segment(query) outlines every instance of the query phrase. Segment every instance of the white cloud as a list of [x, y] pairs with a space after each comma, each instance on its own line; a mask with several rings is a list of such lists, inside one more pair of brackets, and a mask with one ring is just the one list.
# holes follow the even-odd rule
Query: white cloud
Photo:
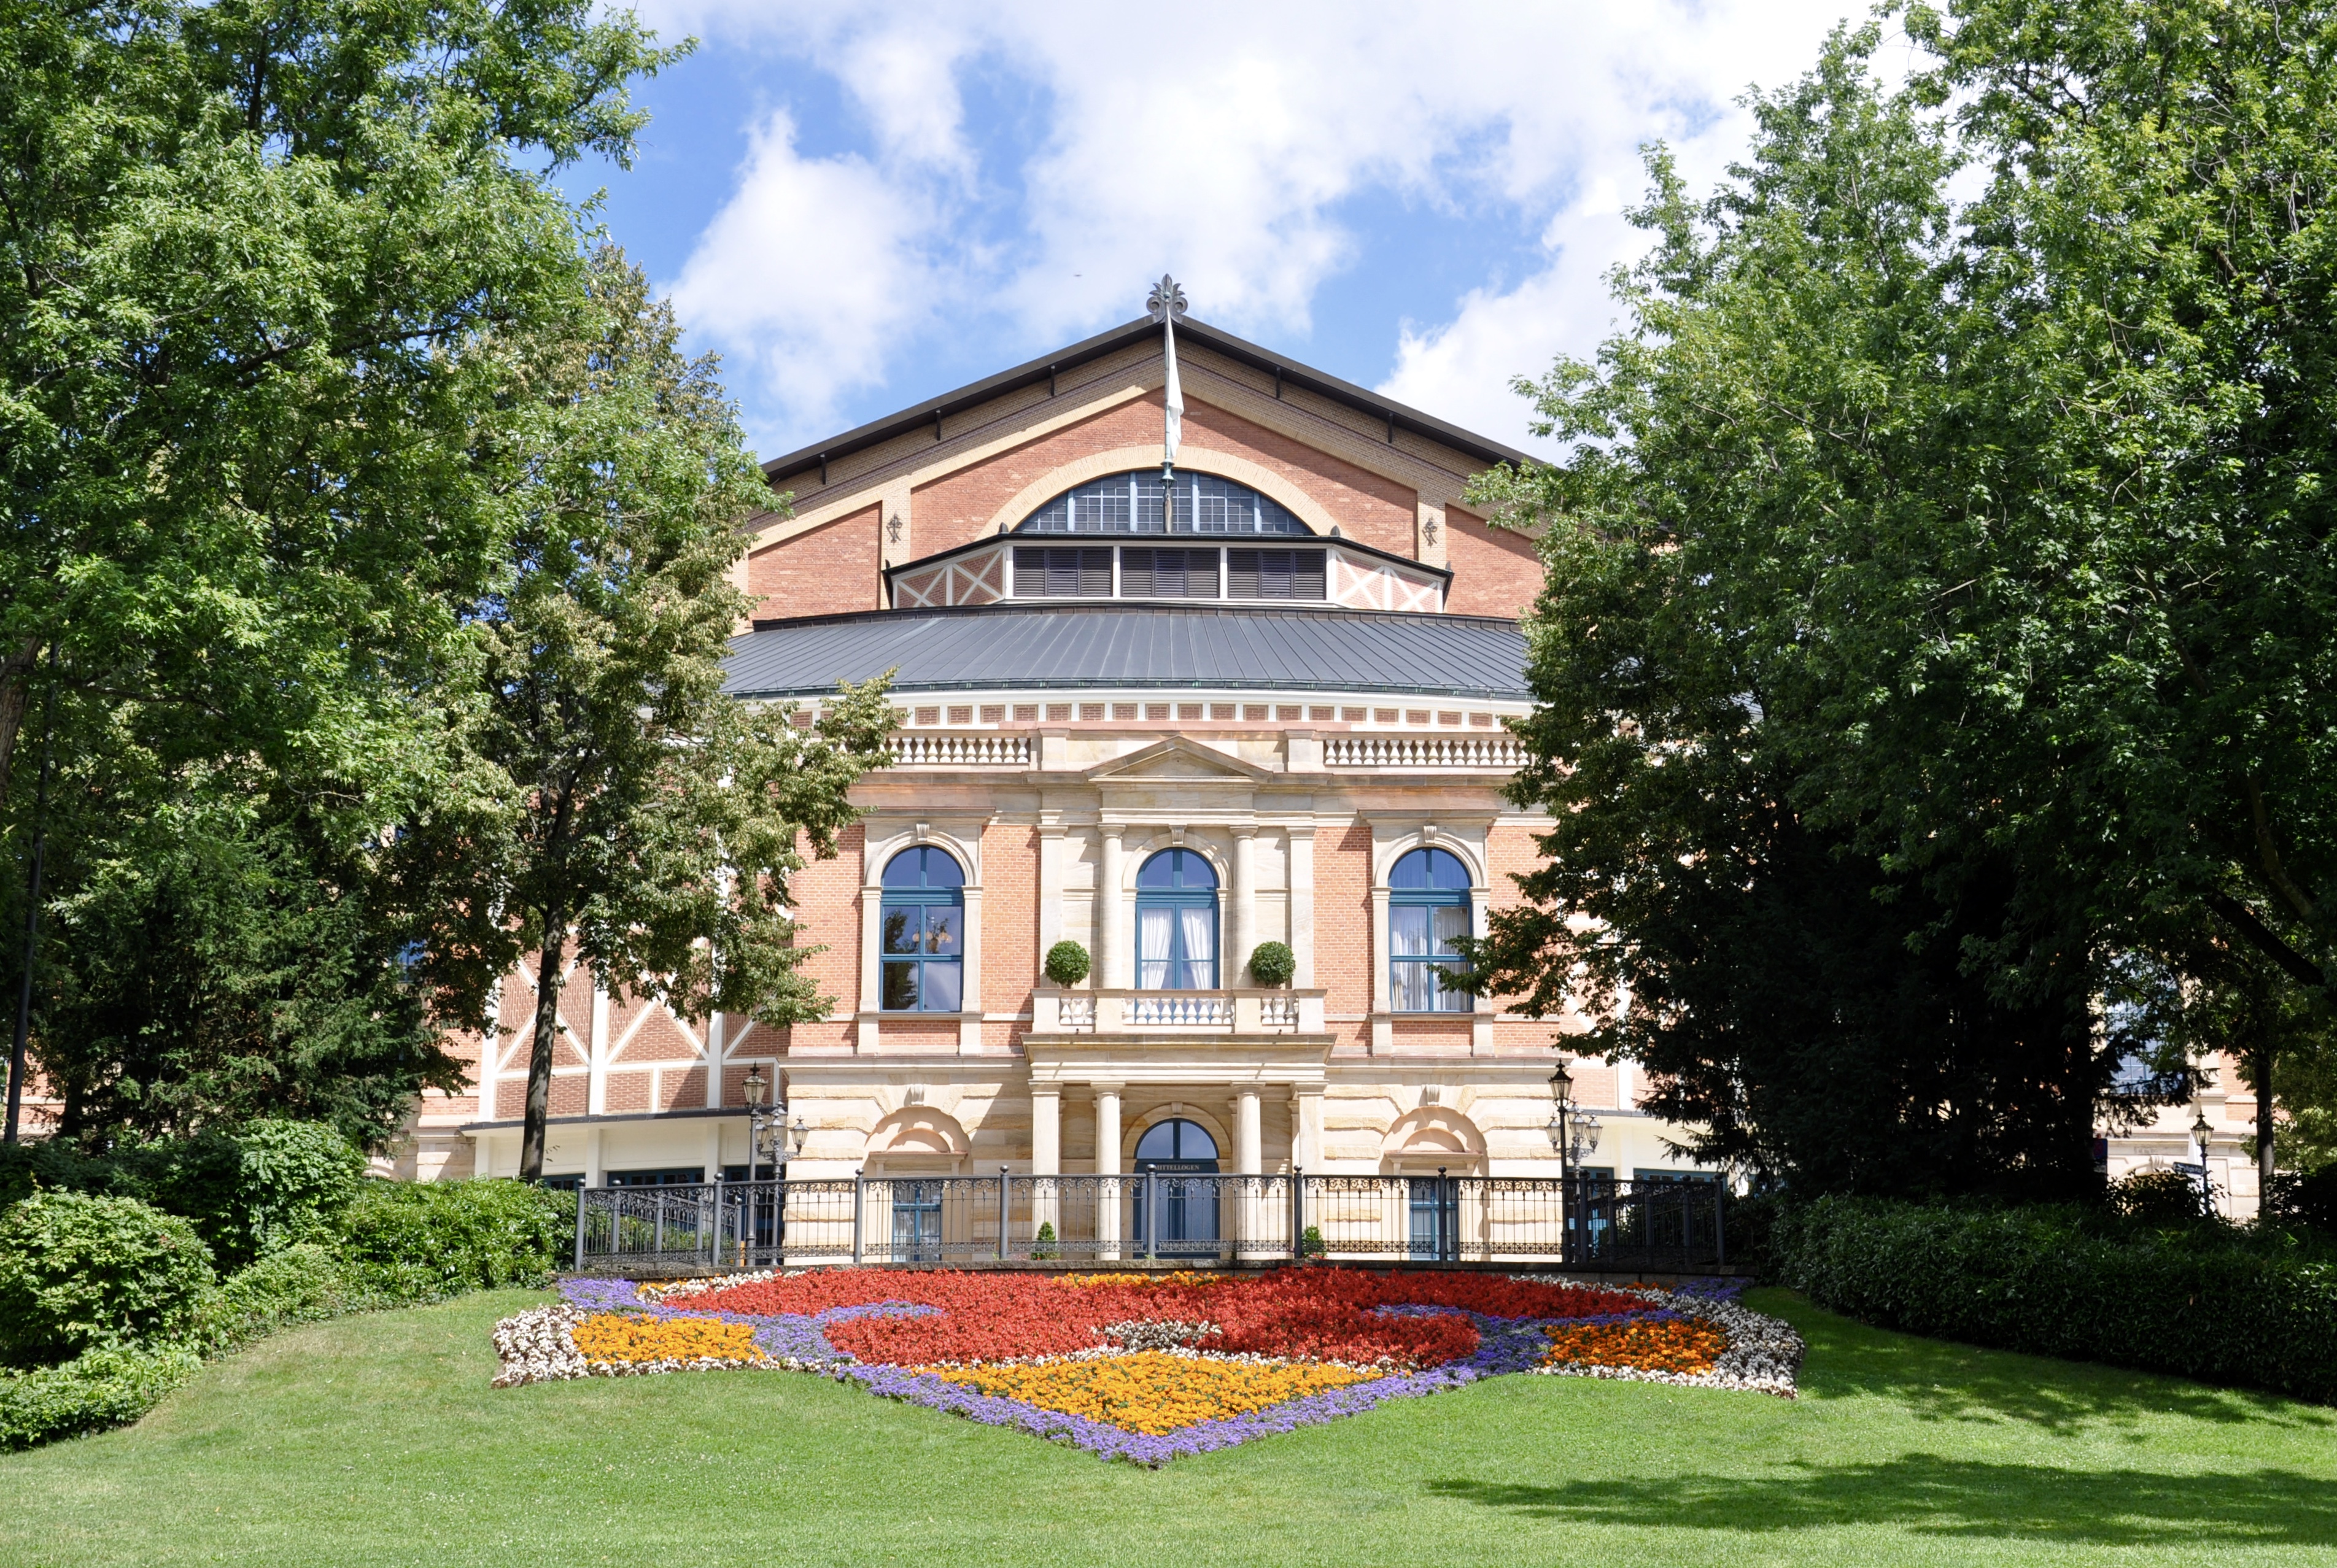
[[837, 407], [850, 391], [883, 382], [891, 354], [933, 308], [934, 265], [925, 249], [934, 232], [934, 213], [883, 170], [860, 158], [806, 159], [795, 148], [795, 124], [784, 112], [773, 113], [756, 130], [736, 194], [702, 235], [670, 292], [680, 317], [725, 349], [732, 382], [742, 394], [781, 410], [781, 428], [814, 433], [833, 426]]
[[[731, 203], [703, 235], [676, 292], [686, 318], [769, 376], [789, 432], [804, 433], [846, 392], [875, 384], [922, 321], [987, 317], [1028, 353], [1134, 314], [1143, 280], [1173, 270], [1204, 318], [1250, 335], [1305, 333], [1323, 286], [1345, 269], [1409, 266], [1351, 227], [1344, 204], [1391, 191], [1419, 215], [1419, 248], [1436, 249], [1449, 219], [1504, 223], [1540, 256], [1523, 278], [1486, 275], [1436, 321], [1388, 325], [1389, 394], [1509, 440], [1523, 440], [1524, 407], [1505, 390], [1511, 375], [1539, 373], [1560, 348], [1588, 355], [1611, 319], [1602, 273], [1640, 244], [1618, 211], [1643, 186], [1638, 145], [1668, 141], [1693, 182], [1708, 183], [1744, 146], [1747, 120], [1730, 102], [1755, 81], [1775, 87], [1800, 74], [1852, 0], [1655, 0], [1637, 5], [1193, 1], [1173, 12], [1012, 0], [974, 9], [922, 0], [652, 0], [645, 14], [660, 30], [705, 32], [713, 47], [776, 51], [830, 73], [865, 121], [866, 159], [803, 160], [782, 116], [760, 134]], [[975, 68], [1021, 79], [1044, 118], [1036, 146], [1016, 168], [983, 167], [959, 84]]]

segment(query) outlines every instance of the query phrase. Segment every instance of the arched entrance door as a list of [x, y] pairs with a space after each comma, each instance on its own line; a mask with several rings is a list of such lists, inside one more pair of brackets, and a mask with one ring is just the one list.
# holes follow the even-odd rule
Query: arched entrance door
[[[1207, 1130], [1189, 1119], [1173, 1118], [1155, 1124], [1143, 1134], [1136, 1151], [1136, 1169], [1140, 1177], [1149, 1172], [1153, 1180], [1135, 1182], [1135, 1238], [1145, 1249], [1161, 1256], [1180, 1253], [1216, 1254], [1218, 1238], [1217, 1146]], [[1159, 1193], [1159, 1235], [1148, 1233], [1147, 1191]]]

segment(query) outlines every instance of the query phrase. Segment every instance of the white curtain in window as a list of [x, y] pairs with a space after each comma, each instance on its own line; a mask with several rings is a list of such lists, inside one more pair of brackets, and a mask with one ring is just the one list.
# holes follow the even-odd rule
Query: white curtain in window
[[1172, 936], [1171, 911], [1161, 908], [1150, 908], [1139, 911], [1139, 986], [1144, 989], [1162, 989], [1167, 986]]
[[1200, 989], [1208, 985], [1213, 979], [1209, 967], [1214, 956], [1214, 911], [1206, 907], [1189, 907], [1180, 911], [1186, 973], [1181, 980], [1185, 988]]

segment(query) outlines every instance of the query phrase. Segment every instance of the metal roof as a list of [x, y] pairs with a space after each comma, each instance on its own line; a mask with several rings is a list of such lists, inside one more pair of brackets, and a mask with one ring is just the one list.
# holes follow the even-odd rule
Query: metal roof
[[[1059, 373], [1118, 352], [1162, 330], [1149, 317], [1140, 317], [1092, 337], [761, 464], [768, 483], [781, 489], [785, 479], [936, 423], [936, 418], [967, 411], [1004, 394], [1051, 380]], [[1180, 317], [1176, 327], [1180, 336], [1228, 358], [1276, 375], [1278, 384], [1300, 388], [1386, 423], [1391, 443], [1397, 428], [1411, 431], [1481, 462], [1533, 467], [1540, 460], [1190, 317]]]
[[894, 668], [895, 690], [923, 692], [1091, 687], [1300, 690], [1512, 701], [1530, 700], [1524, 678], [1525, 639], [1516, 622], [1492, 618], [1325, 609], [1113, 604], [1019, 605], [871, 612], [757, 622], [754, 630], [731, 639], [727, 690], [749, 697], [810, 697], [834, 691], [837, 681], [864, 682]]

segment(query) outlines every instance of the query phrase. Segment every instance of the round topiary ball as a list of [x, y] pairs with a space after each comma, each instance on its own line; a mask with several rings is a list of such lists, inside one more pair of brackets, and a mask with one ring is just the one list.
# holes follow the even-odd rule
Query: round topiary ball
[[1077, 941], [1064, 940], [1057, 943], [1047, 953], [1043, 968], [1047, 979], [1058, 986], [1067, 988], [1076, 986], [1090, 973], [1090, 959], [1087, 950]]
[[1278, 941], [1269, 941], [1257, 946], [1250, 957], [1248, 966], [1250, 974], [1262, 986], [1279, 987], [1288, 983], [1296, 972], [1296, 956], [1289, 946]]

